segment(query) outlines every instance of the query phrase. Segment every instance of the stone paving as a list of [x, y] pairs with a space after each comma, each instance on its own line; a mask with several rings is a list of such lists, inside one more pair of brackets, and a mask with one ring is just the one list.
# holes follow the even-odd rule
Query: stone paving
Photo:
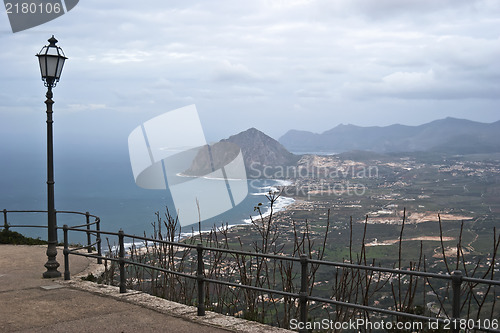
[[[45, 246], [30, 246], [0, 245], [0, 332], [154, 332], [202, 332], [206, 333], [243, 332], [268, 333], [289, 331], [210, 312], [204, 317], [196, 317], [196, 308], [168, 301], [139, 292], [131, 291], [121, 295], [117, 287], [99, 285], [91, 282], [82, 281], [80, 277], [92, 272], [96, 275], [103, 265], [93, 264], [90, 259], [79, 256], [70, 256], [72, 280], [64, 282], [62, 278], [52, 279], [42, 279], [42, 273], [46, 270], [43, 265], [46, 261]], [[62, 250], [58, 249], [58, 262], [63, 263]]]

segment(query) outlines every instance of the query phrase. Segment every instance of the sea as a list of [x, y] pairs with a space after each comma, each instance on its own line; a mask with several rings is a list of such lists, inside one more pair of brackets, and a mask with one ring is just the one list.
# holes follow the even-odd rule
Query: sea
[[[167, 208], [174, 217], [177, 213], [171, 196], [168, 190], [149, 190], [140, 188], [135, 184], [128, 156], [123, 154], [114, 156], [91, 156], [67, 154], [58, 154], [55, 158], [55, 205], [57, 211], [71, 211], [88, 212], [101, 218], [101, 230], [117, 232], [121, 229], [128, 234], [150, 237], [153, 233], [153, 225], [157, 219], [156, 212], [164, 219]], [[28, 155], [18, 152], [4, 155], [0, 164], [0, 210], [47, 210], [46, 162], [44, 154]], [[266, 195], [271, 191], [279, 191], [280, 187], [288, 185], [287, 181], [267, 179], [263, 180], [248, 180], [248, 194], [244, 200], [233, 208], [221, 214], [201, 222], [201, 232], [215, 228], [247, 224], [251, 222], [251, 217], [258, 218], [258, 212], [253, 209], [261, 203], [261, 211], [265, 217], [270, 211], [270, 205]], [[43, 213], [7, 213], [8, 224], [15, 225], [47, 225], [47, 216]], [[85, 216], [59, 213], [57, 217], [57, 226], [85, 224]], [[14, 230], [31, 237], [46, 239], [46, 229], [34, 228], [19, 228]], [[273, 206], [274, 211], [281, 211], [294, 202], [292, 198], [280, 196]], [[185, 225], [178, 230], [180, 236], [184, 237], [198, 233], [199, 224]], [[70, 243], [84, 243], [86, 239], [85, 234], [70, 233]], [[57, 236], [62, 242], [62, 231]], [[178, 218], [182, 218], [181, 211]]]

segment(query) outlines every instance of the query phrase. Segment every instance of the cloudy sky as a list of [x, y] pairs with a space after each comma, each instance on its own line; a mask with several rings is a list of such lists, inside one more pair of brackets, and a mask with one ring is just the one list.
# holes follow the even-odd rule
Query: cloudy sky
[[128, 134], [141, 123], [164, 112], [191, 104], [196, 104], [208, 141], [215, 141], [254, 126], [277, 139], [291, 128], [321, 132], [343, 123], [381, 126], [396, 123], [416, 125], [449, 116], [487, 122], [500, 121], [500, 2], [496, 0], [260, 0], [246, 1], [84, 0], [64, 16], [45, 24], [22, 32], [12, 33], [5, 10], [0, 13], [0, 110], [2, 139], [27, 140], [33, 135], [42, 137], [44, 132], [45, 106], [43, 102], [45, 93], [35, 56], [53, 33], [68, 57], [61, 81], [54, 90], [56, 131], [59, 142], [80, 143], [126, 143]]

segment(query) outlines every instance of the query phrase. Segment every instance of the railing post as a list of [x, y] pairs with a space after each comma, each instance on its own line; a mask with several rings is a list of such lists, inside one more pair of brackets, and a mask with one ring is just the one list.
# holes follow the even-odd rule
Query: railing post
[[205, 297], [204, 278], [204, 274], [203, 251], [203, 244], [197, 244], [197, 275], [198, 297], [198, 305], [197, 316], [205, 316]]
[[119, 239], [119, 261], [120, 281], [119, 285], [120, 289], [120, 293], [126, 293], [126, 286], [125, 265], [125, 261], [124, 263], [125, 258], [124, 237], [124, 233], [122, 229], [120, 229], [118, 233]]
[[87, 251], [88, 253], [92, 253], [91, 244], [91, 240], [90, 227], [89, 223], [90, 223], [90, 215], [88, 211], [85, 214], [86, 218], [86, 222], [87, 236]]
[[69, 258], [68, 238], [68, 225], [64, 224], [63, 227], [64, 247], [63, 251], [64, 257], [64, 280], [70, 280]]
[[96, 244], [99, 258], [97, 259], [97, 263], [100, 264], [102, 264], [102, 260], [101, 256], [102, 256], [101, 242], [100, 225], [100, 218], [98, 217], [96, 217], [96, 238], [97, 236]]
[[4, 221], [4, 230], [8, 231], [9, 230], [9, 226], [7, 220], [7, 210], [5, 209], [3, 209]]
[[460, 327], [459, 323], [461, 302], [460, 301], [461, 293], [462, 273], [460, 270], [456, 270], [451, 273], [452, 279], [452, 289], [453, 293], [452, 304], [452, 313], [453, 321], [452, 332], [457, 333], [460, 331]]
[[[304, 254], [300, 256], [301, 270], [301, 283], [299, 296], [300, 312], [300, 321], [304, 326], [307, 321], [307, 312], [308, 286], [308, 256]], [[308, 331], [307, 329], [303, 329], [298, 332], [303, 333]]]

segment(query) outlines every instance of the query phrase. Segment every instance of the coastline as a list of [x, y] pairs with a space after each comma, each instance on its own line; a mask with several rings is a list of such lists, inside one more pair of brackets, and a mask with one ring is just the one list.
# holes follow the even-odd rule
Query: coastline
[[[175, 240], [176, 242], [185, 241], [197, 237], [201, 234], [208, 234], [214, 230], [230, 230], [234, 231], [238, 228], [244, 228], [252, 226], [252, 219], [255, 221], [261, 217], [256, 211], [255, 213], [246, 218], [238, 220], [233, 220], [231, 224], [228, 223], [220, 226], [212, 225], [207, 229], [202, 228], [201, 232], [197, 230], [192, 229], [188, 232], [184, 232], [176, 233]], [[280, 220], [286, 216], [290, 217], [292, 215], [290, 212], [295, 209], [299, 209], [308, 201], [284, 196], [280, 196], [273, 206], [273, 217]], [[266, 179], [269, 181], [273, 183], [273, 184], [262, 186], [255, 186], [254, 189], [259, 189], [259, 191], [254, 193], [249, 193], [250, 196], [262, 196], [269, 195], [269, 191], [274, 192], [284, 191], [285, 186], [294, 186], [294, 182], [290, 180], [284, 180]], [[271, 212], [271, 208], [269, 202], [263, 202], [267, 198], [263, 198], [262, 207], [262, 218], [267, 218]], [[128, 250], [133, 247], [137, 249], [145, 247], [145, 242], [137, 242], [133, 243], [125, 243], [125, 248]], [[111, 251], [116, 250], [116, 246], [112, 246]], [[248, 207], [249, 212], [253, 207]], [[109, 253], [109, 248], [104, 250]]]
[[[206, 234], [212, 232], [214, 227], [218, 230], [222, 229], [232, 229], [238, 227], [244, 227], [252, 225], [252, 218], [254, 221], [261, 218], [267, 218], [271, 213], [271, 208], [268, 202], [262, 205], [262, 214], [255, 214], [251, 215], [247, 218], [240, 220], [239, 222], [235, 221], [231, 224], [227, 224], [220, 227], [212, 226], [210, 229], [206, 230], [186, 232], [181, 232], [178, 237], [178, 241], [185, 240], [194, 237], [199, 236], [199, 234]], [[280, 192], [287, 186], [291, 186], [295, 184], [291, 180], [271, 179], [275, 184], [265, 186], [253, 187], [264, 191], [249, 193], [249, 195], [256, 196], [262, 196], [269, 195], [270, 192]], [[273, 215], [277, 213], [283, 213], [290, 209], [296, 203], [303, 203], [303, 200], [298, 200], [294, 198], [280, 195], [274, 204], [272, 209]]]

